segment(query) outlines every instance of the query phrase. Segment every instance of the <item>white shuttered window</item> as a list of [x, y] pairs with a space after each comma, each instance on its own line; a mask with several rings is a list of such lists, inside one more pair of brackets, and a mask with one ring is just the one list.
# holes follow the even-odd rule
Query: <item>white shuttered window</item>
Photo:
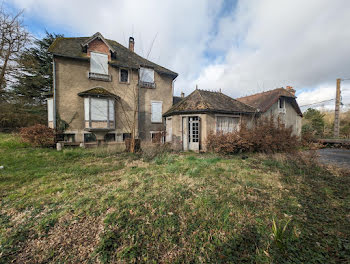
[[230, 133], [238, 130], [239, 128], [239, 122], [240, 118], [238, 117], [232, 117], [222, 116], [218, 116], [216, 122], [216, 124], [217, 132]]
[[91, 121], [107, 121], [107, 116], [109, 117], [109, 121], [114, 121], [115, 117], [115, 103], [113, 99], [95, 98], [84, 98], [85, 121], [89, 121], [90, 119], [90, 110], [91, 112]]
[[157, 123], [161, 123], [162, 121], [162, 102], [160, 101], [155, 101], [151, 102], [151, 122]]
[[140, 68], [140, 78], [141, 82], [154, 83], [154, 71], [153, 69], [145, 68]]
[[92, 73], [105, 74], [107, 75], [108, 73], [108, 55], [99, 53], [91, 52], [90, 55], [90, 70]]
[[47, 105], [48, 117], [48, 121], [51, 122], [53, 121], [53, 110], [54, 112], [53, 103], [53, 99], [51, 98], [49, 99], [47, 99]]

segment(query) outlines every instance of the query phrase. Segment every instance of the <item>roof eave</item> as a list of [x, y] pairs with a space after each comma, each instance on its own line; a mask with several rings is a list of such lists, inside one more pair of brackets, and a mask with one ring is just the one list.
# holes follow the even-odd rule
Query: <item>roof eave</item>
[[163, 117], [174, 116], [172, 115], [190, 114], [212, 113], [227, 114], [253, 114], [257, 111], [232, 111], [224, 110], [206, 109], [202, 109], [200, 110], [190, 110], [174, 111], [163, 114]]

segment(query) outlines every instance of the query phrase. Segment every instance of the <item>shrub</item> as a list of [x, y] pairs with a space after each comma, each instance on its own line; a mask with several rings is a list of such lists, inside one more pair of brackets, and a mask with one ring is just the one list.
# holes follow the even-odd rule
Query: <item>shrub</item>
[[52, 129], [44, 125], [40, 124], [36, 124], [36, 125], [30, 127], [22, 128], [20, 131], [20, 135], [23, 141], [29, 143], [33, 146], [48, 147], [54, 145], [55, 141], [55, 131]]
[[250, 151], [255, 152], [273, 153], [278, 152], [290, 152], [296, 150], [299, 144], [299, 141], [297, 137], [292, 135], [292, 128], [286, 128], [277, 118], [277, 123], [272, 116], [269, 118], [263, 118], [257, 122], [257, 124], [249, 130], [243, 123], [240, 130], [230, 133], [223, 134], [223, 133], [216, 134], [210, 133], [207, 139], [207, 144], [208, 150], [224, 154], [231, 154]]

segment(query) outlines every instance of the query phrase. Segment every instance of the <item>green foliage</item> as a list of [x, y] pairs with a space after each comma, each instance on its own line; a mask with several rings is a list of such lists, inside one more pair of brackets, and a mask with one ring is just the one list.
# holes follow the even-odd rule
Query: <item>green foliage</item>
[[273, 241], [277, 246], [278, 248], [283, 249], [286, 245], [287, 236], [288, 236], [286, 231], [287, 229], [288, 224], [290, 223], [291, 219], [288, 220], [284, 225], [276, 222], [275, 219], [276, 218], [273, 218], [272, 225], [272, 229]]
[[324, 116], [326, 116], [319, 111], [319, 110], [311, 108], [309, 108], [304, 114], [304, 121], [305, 119], [302, 129], [303, 136], [305, 134], [310, 134], [317, 137], [322, 137], [324, 133], [324, 129], [325, 125]]

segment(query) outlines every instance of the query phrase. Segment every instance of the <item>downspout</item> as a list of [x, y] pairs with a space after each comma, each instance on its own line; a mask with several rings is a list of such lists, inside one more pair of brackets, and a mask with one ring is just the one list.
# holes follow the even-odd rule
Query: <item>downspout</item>
[[53, 58], [53, 128], [56, 129], [56, 69], [54, 55]]

